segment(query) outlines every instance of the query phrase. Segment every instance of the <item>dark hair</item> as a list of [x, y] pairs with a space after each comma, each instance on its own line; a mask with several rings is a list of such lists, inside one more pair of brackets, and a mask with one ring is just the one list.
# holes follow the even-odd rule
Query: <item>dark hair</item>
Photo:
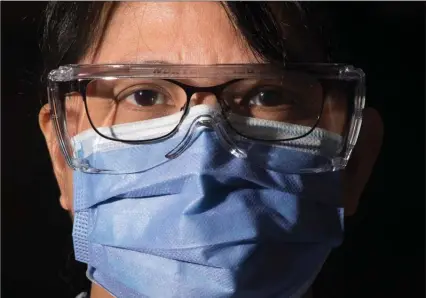
[[[324, 22], [320, 26], [318, 16], [324, 15], [318, 9], [315, 3], [279, 2], [223, 2], [222, 4], [230, 19], [243, 38], [257, 57], [268, 62], [282, 65], [287, 62], [325, 62], [329, 60], [327, 53]], [[84, 56], [93, 45], [97, 46], [102, 38], [102, 32], [109, 19], [117, 6], [117, 2], [94, 2], [48, 2], [45, 11], [45, 21], [41, 48], [44, 59], [44, 72], [42, 82], [44, 83], [48, 71], [64, 64], [75, 63]], [[72, 254], [66, 267], [67, 282], [69, 282], [71, 295], [77, 295], [78, 291], [91, 285], [87, 282], [78, 277], [83, 275], [81, 264], [72, 265]], [[81, 271], [80, 275], [74, 271]]]

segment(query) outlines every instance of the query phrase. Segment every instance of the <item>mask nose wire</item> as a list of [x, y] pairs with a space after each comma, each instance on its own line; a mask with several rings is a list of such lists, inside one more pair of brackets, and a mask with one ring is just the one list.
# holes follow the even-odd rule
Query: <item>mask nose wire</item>
[[220, 114], [212, 115], [201, 115], [195, 118], [183, 139], [177, 146], [164, 156], [169, 159], [174, 159], [178, 157], [194, 143], [197, 138], [201, 133], [207, 129], [213, 129], [217, 135], [220, 142], [224, 149], [231, 153], [233, 155], [238, 158], [246, 158], [247, 156], [246, 152], [242, 149], [237, 146], [228, 133], [225, 127], [225, 121]]

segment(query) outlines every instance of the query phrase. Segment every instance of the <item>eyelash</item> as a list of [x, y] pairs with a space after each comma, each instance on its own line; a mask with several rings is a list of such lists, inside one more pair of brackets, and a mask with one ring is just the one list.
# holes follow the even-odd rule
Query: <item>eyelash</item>
[[162, 87], [158, 85], [151, 84], [147, 84], [145, 85], [135, 85], [128, 87], [121, 91], [116, 95], [115, 94], [114, 98], [119, 101], [122, 100], [135, 93], [142, 90], [151, 90], [164, 94], [164, 96], [168, 97], [172, 97], [168, 91]]

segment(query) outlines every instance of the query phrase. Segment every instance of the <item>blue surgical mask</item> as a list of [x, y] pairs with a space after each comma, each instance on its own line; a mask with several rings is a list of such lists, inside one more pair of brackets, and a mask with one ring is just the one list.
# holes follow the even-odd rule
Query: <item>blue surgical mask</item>
[[[184, 298], [215, 297], [300, 297], [310, 286], [332, 248], [340, 244], [343, 230], [343, 210], [341, 206], [340, 172], [297, 174], [279, 171], [286, 163], [290, 169], [314, 167], [324, 154], [324, 144], [337, 144], [336, 136], [323, 131], [297, 141], [297, 146], [283, 146], [240, 144], [247, 150], [259, 150], [259, 160], [237, 158], [224, 148], [223, 142], [216, 131], [208, 128], [200, 128], [189, 145], [176, 159], [163, 160], [165, 152], [178, 143], [179, 135], [155, 145], [132, 146], [127, 144], [106, 142], [98, 146], [92, 146], [98, 139], [94, 134], [84, 133], [73, 140], [79, 145], [82, 158], [101, 165], [121, 163], [123, 167], [132, 167], [131, 160], [141, 169], [141, 162], [146, 167], [145, 171], [126, 174], [88, 173], [74, 171], [74, 206], [75, 214], [73, 235], [76, 259], [88, 264], [87, 277], [116, 297]], [[147, 131], [145, 122], [128, 128], [133, 131]], [[83, 144], [91, 142], [90, 148], [98, 148], [87, 153]], [[251, 124], [256, 130], [264, 124], [256, 121]], [[285, 130], [293, 129], [280, 123]]]

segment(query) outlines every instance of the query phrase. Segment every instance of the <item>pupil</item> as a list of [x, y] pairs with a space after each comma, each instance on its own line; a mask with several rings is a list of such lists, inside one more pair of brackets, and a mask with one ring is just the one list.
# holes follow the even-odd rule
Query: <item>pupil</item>
[[142, 91], [138, 91], [135, 95], [135, 100], [138, 105], [145, 106], [149, 106], [155, 104], [156, 96], [156, 91], [150, 90], [140, 90]]
[[262, 91], [264, 92], [260, 92], [259, 97], [260, 97], [260, 101], [263, 105], [267, 106], [271, 106], [278, 105], [280, 100], [279, 96], [276, 92], [272, 91]]

